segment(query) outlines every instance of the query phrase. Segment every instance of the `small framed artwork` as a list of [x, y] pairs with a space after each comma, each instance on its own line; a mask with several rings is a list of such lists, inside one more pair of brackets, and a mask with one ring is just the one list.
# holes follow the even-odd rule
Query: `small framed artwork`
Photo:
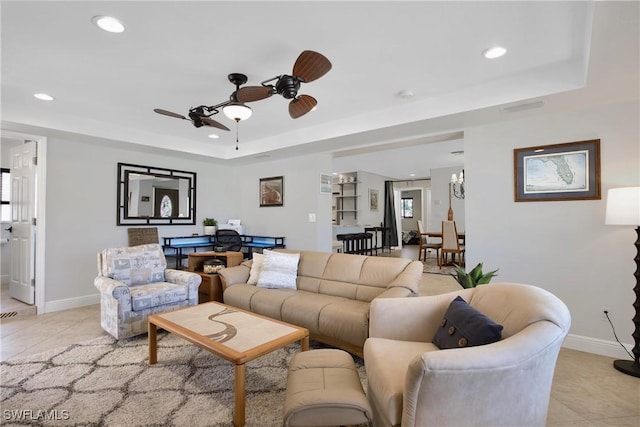
[[379, 190], [375, 189], [369, 189], [369, 206], [371, 211], [377, 211], [378, 209], [379, 197]]
[[259, 186], [260, 202], [260, 207], [283, 206], [284, 204], [284, 179], [282, 175], [277, 177], [261, 178]]
[[600, 165], [600, 140], [587, 140], [560, 144], [514, 149], [514, 190], [516, 202], [541, 201], [590, 200], [601, 200]]
[[332, 192], [332, 179], [331, 175], [327, 174], [320, 174], [320, 193], [331, 194]]

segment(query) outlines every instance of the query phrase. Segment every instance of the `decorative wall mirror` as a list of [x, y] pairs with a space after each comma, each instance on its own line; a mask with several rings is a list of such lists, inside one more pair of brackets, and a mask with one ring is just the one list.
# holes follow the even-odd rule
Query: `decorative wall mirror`
[[117, 225], [195, 225], [196, 209], [196, 173], [175, 170], [122, 163], [118, 163], [118, 187]]

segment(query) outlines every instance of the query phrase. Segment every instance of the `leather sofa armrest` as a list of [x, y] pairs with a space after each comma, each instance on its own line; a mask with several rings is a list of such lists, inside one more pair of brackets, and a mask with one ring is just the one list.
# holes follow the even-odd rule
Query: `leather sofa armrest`
[[123, 282], [104, 276], [99, 276], [95, 278], [94, 283], [95, 287], [99, 290], [102, 298], [109, 298], [117, 300], [120, 306], [123, 311], [131, 311], [131, 299], [129, 287]]
[[397, 298], [410, 297], [414, 297], [415, 295], [411, 290], [403, 287], [393, 287], [389, 288], [375, 298]]
[[420, 281], [422, 277], [423, 268], [423, 264], [419, 261], [414, 260], [406, 266], [404, 270], [389, 284], [388, 288], [393, 288], [395, 287], [404, 288], [410, 291], [414, 295], [418, 295]]
[[237, 266], [225, 268], [218, 272], [220, 278], [223, 291], [229, 286], [236, 284], [245, 283], [248, 281], [250, 272], [250, 267], [246, 265], [242, 264]]

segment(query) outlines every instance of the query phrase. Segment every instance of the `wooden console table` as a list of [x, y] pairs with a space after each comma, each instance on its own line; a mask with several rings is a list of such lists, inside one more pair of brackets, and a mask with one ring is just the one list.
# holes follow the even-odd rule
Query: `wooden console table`
[[188, 254], [188, 270], [197, 273], [202, 277], [202, 281], [198, 290], [198, 302], [201, 303], [213, 301], [223, 302], [223, 291], [220, 279], [218, 273], [204, 273], [203, 268], [205, 261], [213, 259], [220, 259], [226, 267], [232, 267], [241, 264], [243, 260], [243, 253], [239, 252], [216, 252], [208, 251], [206, 252], [194, 252]]

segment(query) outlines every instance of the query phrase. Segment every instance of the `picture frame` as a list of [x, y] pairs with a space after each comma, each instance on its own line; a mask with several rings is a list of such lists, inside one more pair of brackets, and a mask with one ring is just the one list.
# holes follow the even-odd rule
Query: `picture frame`
[[284, 206], [284, 176], [277, 176], [275, 177], [261, 178], [259, 184], [260, 207]]
[[320, 174], [320, 193], [328, 194], [332, 194], [332, 176], [329, 174]]
[[600, 151], [600, 139], [514, 149], [514, 198], [516, 202], [553, 201], [586, 200], [601, 200]]
[[379, 190], [375, 189], [369, 189], [368, 193], [369, 195], [369, 207], [371, 211], [376, 211], [378, 210], [379, 200]]

